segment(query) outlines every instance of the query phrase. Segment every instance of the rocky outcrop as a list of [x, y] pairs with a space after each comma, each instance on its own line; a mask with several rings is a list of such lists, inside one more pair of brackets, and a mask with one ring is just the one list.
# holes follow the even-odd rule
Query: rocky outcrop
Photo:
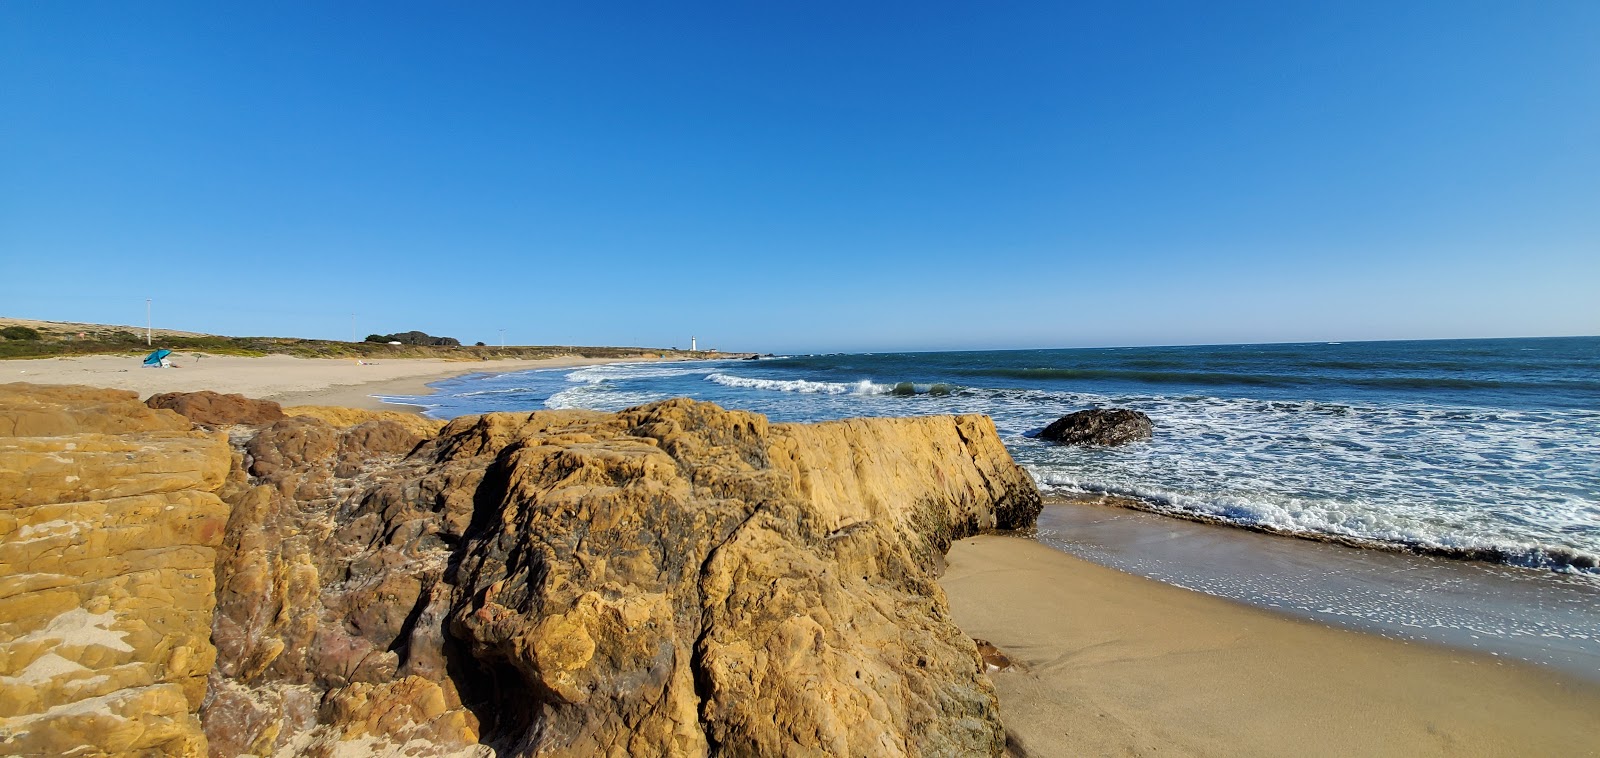
[[148, 408], [137, 401], [137, 394], [128, 391], [104, 390], [75, 386], [40, 385], [25, 383], [0, 384], [0, 437], [52, 437], [91, 433], [116, 434], [158, 431], [189, 431], [192, 427], [188, 421], [174, 413]]
[[770, 424], [761, 416], [679, 399], [616, 413], [557, 411], [462, 418], [437, 431], [379, 413], [312, 411], [252, 427], [231, 426], [232, 458], [221, 434], [193, 431], [187, 418], [139, 405], [130, 393], [32, 391], [8, 404], [0, 386], [0, 428], [53, 431], [54, 436], [0, 438], [0, 491], [29, 493], [0, 514], [0, 687], [5, 753], [138, 752], [199, 755], [708, 755], [997, 755], [1006, 743], [984, 657], [951, 622], [935, 577], [950, 541], [983, 529], [1027, 527], [1039, 512], [1039, 495], [984, 416], [854, 420], [811, 425]]
[[210, 637], [214, 599], [214, 548], [222, 539], [229, 509], [216, 494], [230, 470], [231, 453], [225, 437], [197, 431], [179, 414], [145, 407], [132, 392], [12, 384], [0, 386], [0, 659], [0, 754], [41, 756], [126, 754], [205, 755], [206, 745], [197, 716], [215, 656]]
[[[357, 744], [362, 755], [404, 750], [409, 743], [427, 745], [428, 756], [477, 750], [476, 719], [463, 706], [442, 667], [423, 678], [401, 670], [404, 635], [423, 589], [438, 581], [451, 550], [437, 538], [439, 515], [430, 508], [413, 509], [405, 496], [432, 463], [402, 459], [423, 440], [400, 424], [382, 419], [340, 428], [312, 416], [290, 417], [265, 427], [244, 445], [241, 476], [226, 493], [234, 508], [218, 564], [218, 600], [214, 637], [219, 656], [203, 718], [214, 751], [225, 755], [311, 754], [331, 751], [339, 744]], [[443, 638], [434, 645], [433, 656], [442, 657]]]
[[195, 423], [213, 427], [244, 424], [254, 425], [272, 422], [284, 418], [284, 414], [279, 404], [273, 401], [250, 399], [238, 394], [222, 394], [210, 391], [161, 393], [150, 397], [145, 403], [152, 409], [170, 409], [186, 417]]
[[1152, 438], [1153, 424], [1147, 415], [1138, 411], [1123, 409], [1091, 409], [1066, 415], [1046, 427], [1038, 434], [1039, 438], [1063, 444], [1074, 445], [1115, 446]]
[[316, 418], [326, 422], [335, 427], [349, 427], [372, 421], [393, 421], [420, 437], [433, 437], [444, 427], [444, 422], [414, 413], [357, 409], [343, 407], [307, 405], [286, 407], [282, 409], [283, 414], [290, 417], [307, 416]]
[[[221, 565], [217, 635], [220, 657], [204, 719], [213, 744], [254, 754], [337, 747], [359, 738], [365, 750], [465, 753], [482, 741], [509, 755], [996, 754], [1005, 746], [994, 695], [973, 642], [950, 623], [933, 576], [949, 540], [983, 529], [1027, 526], [1039, 510], [1038, 494], [984, 417], [858, 420], [812, 425], [769, 425], [763, 417], [685, 401], [669, 401], [614, 414], [562, 411], [460, 418], [405, 458], [400, 443], [373, 446], [388, 435], [294, 418], [270, 425], [248, 444], [249, 485], [239, 490]], [[328, 703], [354, 702], [393, 718], [349, 720]]]

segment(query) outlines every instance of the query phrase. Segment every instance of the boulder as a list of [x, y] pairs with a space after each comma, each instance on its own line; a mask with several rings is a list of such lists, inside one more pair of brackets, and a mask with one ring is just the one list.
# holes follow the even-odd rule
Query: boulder
[[1048, 425], [1038, 434], [1039, 438], [1063, 444], [1074, 445], [1115, 446], [1152, 438], [1153, 424], [1150, 418], [1142, 412], [1125, 409], [1092, 409], [1069, 414]]
[[207, 390], [203, 391], [162, 393], [152, 396], [145, 403], [151, 408], [173, 410], [198, 424], [209, 426], [250, 425], [268, 423], [284, 418], [281, 406], [273, 401], [251, 399], [237, 394], [222, 394]]

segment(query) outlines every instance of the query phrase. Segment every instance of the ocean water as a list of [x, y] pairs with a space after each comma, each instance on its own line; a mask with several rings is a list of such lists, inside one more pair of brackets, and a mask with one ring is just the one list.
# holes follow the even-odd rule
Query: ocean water
[[[776, 421], [810, 421], [859, 416], [983, 413], [993, 417], [1008, 448], [1048, 495], [1112, 494], [1133, 498], [1150, 512], [1357, 545], [1468, 558], [1600, 581], [1600, 337], [785, 356], [763, 360], [636, 364], [468, 376], [437, 383], [435, 396], [387, 399], [418, 404], [440, 418], [491, 411], [572, 408], [615, 410], [663, 398], [685, 396], [766, 414]], [[1132, 408], [1148, 413], [1157, 427], [1152, 441], [1111, 449], [1060, 447], [1031, 436], [1060, 415], [1097, 406]]]

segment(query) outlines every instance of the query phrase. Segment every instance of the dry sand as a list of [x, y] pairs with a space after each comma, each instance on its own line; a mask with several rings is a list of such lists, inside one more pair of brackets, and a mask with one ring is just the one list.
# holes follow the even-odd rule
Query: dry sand
[[1021, 537], [984, 536], [960, 541], [950, 551], [943, 585], [956, 621], [969, 635], [989, 640], [1020, 664], [992, 675], [1000, 693], [1002, 715], [1017, 754], [1037, 756], [1151, 755], [1305, 755], [1349, 756], [1600, 755], [1600, 687], [1543, 670], [1429, 645], [1407, 643], [1310, 623], [1098, 566]]
[[[534, 360], [458, 361], [434, 359], [381, 360], [363, 364], [351, 359], [305, 359], [279, 355], [260, 357], [204, 356], [186, 352], [171, 355], [176, 368], [152, 369], [141, 367], [142, 355], [64, 357], [0, 361], [0, 383], [18, 381], [46, 384], [76, 384], [134, 390], [143, 398], [163, 392], [209, 390], [274, 400], [287, 405], [332, 405], [372, 409], [420, 410], [413, 406], [386, 404], [372, 395], [425, 395], [431, 391], [425, 384], [444, 378], [471, 373], [493, 373], [620, 362], [613, 358], [560, 357]], [[625, 360], [656, 360], [643, 356]]]

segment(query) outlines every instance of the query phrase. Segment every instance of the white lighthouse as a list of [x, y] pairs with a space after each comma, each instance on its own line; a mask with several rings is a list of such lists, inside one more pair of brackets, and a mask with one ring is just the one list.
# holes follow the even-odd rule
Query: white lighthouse
[[697, 344], [696, 337], [692, 336], [691, 339], [691, 352], [697, 351]]

